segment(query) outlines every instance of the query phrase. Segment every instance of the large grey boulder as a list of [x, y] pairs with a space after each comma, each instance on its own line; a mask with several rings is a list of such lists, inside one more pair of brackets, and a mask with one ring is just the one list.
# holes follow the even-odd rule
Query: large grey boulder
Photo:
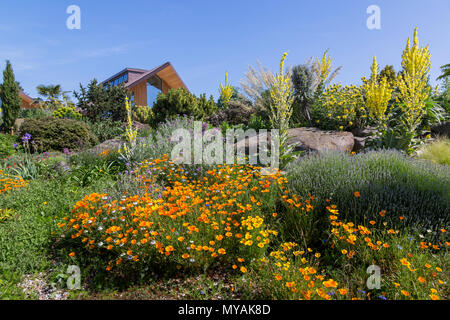
[[356, 137], [367, 137], [375, 135], [377, 132], [377, 128], [372, 126], [373, 127], [369, 126], [370, 127], [359, 128], [355, 128], [351, 130], [352, 134]]
[[[320, 152], [328, 150], [335, 150], [345, 152], [349, 152], [353, 150], [354, 142], [354, 137], [351, 132], [331, 131], [323, 131], [316, 128], [294, 128], [288, 130], [288, 144], [293, 146], [296, 151], [313, 151]], [[258, 142], [261, 138], [261, 134], [255, 135], [242, 140], [236, 143], [237, 147], [245, 148], [247, 154], [254, 149], [257, 153], [258, 147]], [[270, 131], [268, 131], [267, 145], [270, 150], [271, 142]]]
[[107, 140], [95, 146], [89, 150], [91, 153], [98, 154], [102, 153], [102, 152], [107, 150], [114, 151], [119, 149], [125, 142], [125, 141], [118, 139], [109, 139], [111, 140]]
[[351, 131], [354, 136], [355, 141], [354, 142], [354, 146], [352, 151], [358, 152], [359, 151], [365, 148], [366, 142], [368, 141], [372, 141], [375, 137], [378, 131], [376, 127], [372, 127], [368, 127], [360, 128], [356, 128]]
[[325, 131], [314, 128], [305, 128], [295, 128], [287, 130], [289, 138], [288, 143], [294, 146], [295, 150], [308, 151], [313, 151], [322, 152], [328, 150], [334, 150], [344, 152], [349, 152], [353, 150], [354, 142], [354, 137], [351, 132], [339, 131]]

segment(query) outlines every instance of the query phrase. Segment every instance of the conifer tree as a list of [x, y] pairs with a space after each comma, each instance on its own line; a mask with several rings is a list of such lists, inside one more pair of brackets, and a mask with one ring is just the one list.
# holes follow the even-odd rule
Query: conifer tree
[[12, 130], [19, 113], [21, 104], [21, 99], [19, 94], [20, 90], [19, 86], [15, 79], [11, 63], [8, 61], [6, 61], [6, 67], [3, 73], [3, 82], [0, 86], [0, 95], [2, 111], [3, 120], [2, 129], [6, 131]]

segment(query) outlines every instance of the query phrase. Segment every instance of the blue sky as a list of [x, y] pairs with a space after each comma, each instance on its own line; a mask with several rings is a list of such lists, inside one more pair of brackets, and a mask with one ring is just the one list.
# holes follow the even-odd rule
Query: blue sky
[[[429, 44], [432, 60], [431, 77], [433, 81], [439, 74], [439, 66], [450, 62], [450, 0], [332, 0], [298, 0], [294, 1], [256, 0], [136, 0], [120, 1], [50, 0], [30, 1], [20, 0], [12, 1], [0, 0], [0, 69], [4, 69], [4, 60], [11, 60], [18, 81], [31, 96], [36, 97], [36, 86], [40, 84], [61, 84], [64, 90], [71, 91], [78, 88], [80, 82], [86, 85], [93, 77], [103, 80], [126, 67], [151, 68], [168, 61], [172, 63], [190, 90], [195, 94], [206, 93], [217, 97], [219, 83], [223, 81], [227, 69], [231, 83], [239, 85], [249, 65], [256, 65], [256, 58], [266, 67], [276, 70], [283, 51], [289, 52], [286, 63], [292, 65], [304, 63], [310, 56], [319, 56], [328, 47], [335, 66], [344, 66], [336, 82], [359, 84], [361, 76], [369, 74], [372, 56], [376, 55], [380, 65], [391, 64], [399, 71], [402, 51], [415, 26], [419, 28], [420, 45]], [[366, 28], [367, 7], [374, 4], [381, 8], [381, 30], [370, 30]], [[81, 30], [68, 30], [66, 8], [73, 3], [81, 8]]]

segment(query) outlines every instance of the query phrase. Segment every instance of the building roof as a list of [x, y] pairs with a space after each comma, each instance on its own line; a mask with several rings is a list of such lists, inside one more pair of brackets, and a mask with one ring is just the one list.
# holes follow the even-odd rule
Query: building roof
[[19, 95], [21, 98], [29, 103], [31, 103], [34, 99], [29, 96], [22, 91], [21, 92], [20, 90]]
[[136, 68], [126, 68], [105, 80], [101, 84], [105, 84], [126, 72], [128, 72], [128, 81], [124, 83], [125, 87], [130, 88], [135, 86], [144, 81], [146, 81], [153, 76], [156, 75], [167, 83], [170, 87], [174, 88], [178, 88], [183, 87], [187, 89], [186, 85], [184, 83], [170, 62], [167, 62], [159, 66], [149, 70], [140, 69]]

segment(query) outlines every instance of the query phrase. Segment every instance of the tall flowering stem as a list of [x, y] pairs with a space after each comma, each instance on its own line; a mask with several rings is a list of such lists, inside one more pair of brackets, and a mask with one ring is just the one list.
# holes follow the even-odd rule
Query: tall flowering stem
[[316, 72], [318, 73], [319, 79], [319, 80], [322, 84], [327, 78], [330, 75], [332, 66], [332, 59], [328, 56], [327, 55], [328, 50], [326, 50], [320, 60], [318, 59], [320, 58], [316, 58], [315, 65]]
[[127, 125], [125, 133], [125, 135], [127, 143], [123, 145], [121, 152], [122, 157], [128, 162], [130, 162], [131, 158], [132, 158], [133, 152], [137, 144], [137, 131], [134, 127], [133, 125], [132, 114], [132, 109], [127, 96], [126, 96], [125, 101], [125, 106], [127, 114]]
[[270, 89], [271, 104], [270, 107], [270, 119], [272, 127], [279, 130], [279, 136], [280, 140], [279, 144], [280, 152], [280, 156], [282, 160], [288, 158], [290, 153], [292, 153], [292, 149], [287, 146], [289, 123], [293, 110], [292, 106], [294, 101], [293, 94], [292, 83], [289, 74], [284, 72], [284, 63], [287, 55], [286, 51], [281, 58], [279, 73], [273, 76], [273, 80]]
[[220, 84], [220, 88], [219, 89], [221, 100], [222, 100], [225, 107], [228, 107], [228, 104], [231, 99], [233, 92], [233, 87], [231, 83], [229, 85], [228, 80], [228, 72], [226, 72], [225, 75], [225, 82], [224, 84]]
[[414, 29], [413, 44], [411, 47], [409, 37], [405, 49], [402, 56], [402, 71], [398, 78], [398, 82], [399, 94], [398, 98], [399, 106], [404, 114], [404, 122], [407, 132], [413, 133], [419, 125], [424, 114], [426, 101], [429, 96], [430, 92], [428, 84], [428, 74], [431, 66], [430, 57], [428, 46], [420, 48], [417, 33], [417, 28]]
[[363, 89], [365, 96], [365, 104], [368, 111], [370, 115], [378, 124], [383, 125], [386, 119], [386, 111], [390, 100], [392, 96], [392, 92], [393, 90], [385, 77], [378, 81], [378, 66], [377, 61], [374, 55], [371, 71], [371, 76], [369, 80], [363, 79]]

